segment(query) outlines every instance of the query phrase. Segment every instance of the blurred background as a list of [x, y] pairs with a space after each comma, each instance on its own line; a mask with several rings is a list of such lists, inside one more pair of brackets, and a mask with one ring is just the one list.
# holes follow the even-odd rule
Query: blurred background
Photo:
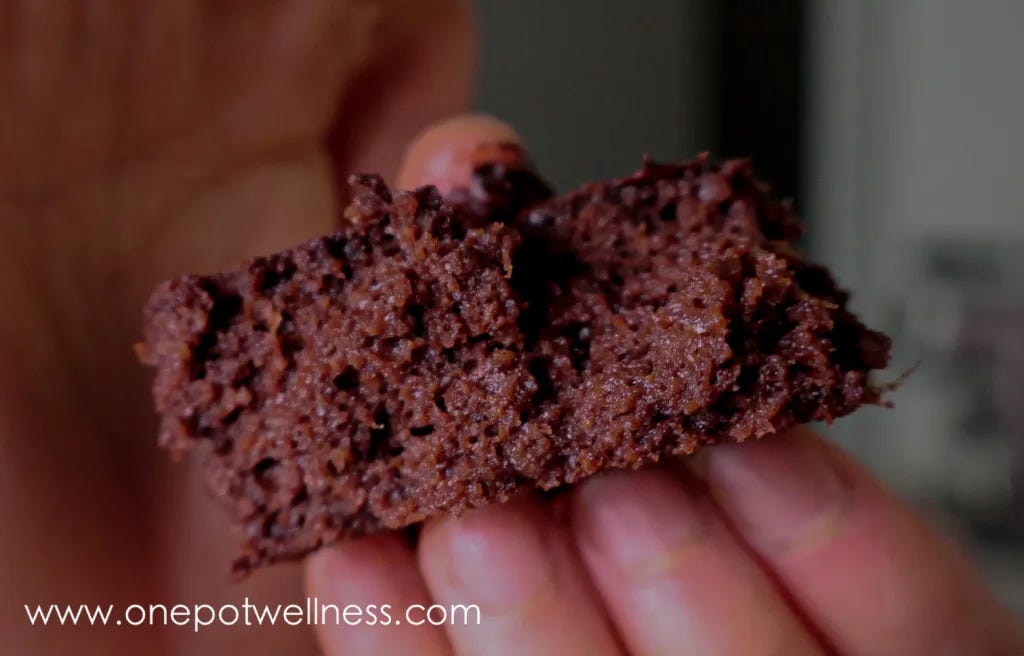
[[760, 175], [793, 201], [809, 227], [804, 248], [835, 271], [842, 284], [853, 291], [853, 309], [894, 338], [896, 356], [890, 379], [920, 361], [915, 374], [892, 396], [893, 409], [866, 409], [825, 429], [954, 538], [967, 546], [999, 595], [1024, 615], [1024, 164], [1024, 3], [1017, 0], [648, 0], [626, 3], [616, 0], [478, 0], [484, 36], [477, 106], [510, 121], [524, 136], [542, 169], [563, 189], [586, 180], [624, 174], [638, 167], [642, 153], [669, 160], [711, 149], [716, 157], [751, 156]]

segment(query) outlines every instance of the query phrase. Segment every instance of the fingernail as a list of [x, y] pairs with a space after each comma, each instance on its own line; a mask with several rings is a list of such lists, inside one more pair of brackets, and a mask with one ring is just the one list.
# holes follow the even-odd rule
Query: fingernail
[[491, 615], [518, 611], [542, 597], [553, 586], [554, 574], [552, 565], [547, 555], [549, 551], [540, 523], [540, 509], [531, 502], [517, 501], [508, 504], [475, 510], [458, 519], [451, 519], [434, 529], [443, 534], [428, 536], [432, 543], [429, 547], [432, 557], [439, 556], [443, 561], [441, 569], [445, 585], [449, 587], [447, 597], [465, 600], [480, 605], [483, 613]]
[[709, 486], [718, 503], [727, 513], [748, 542], [762, 548], [791, 550], [812, 544], [828, 535], [836, 526], [846, 507], [848, 492], [821, 440], [807, 431], [795, 431], [788, 434], [748, 443], [719, 445], [709, 449], [708, 462]]
[[434, 125], [426, 130], [413, 140], [407, 151], [398, 178], [400, 188], [432, 184], [445, 193], [456, 187], [463, 187], [469, 185], [474, 163], [474, 154], [480, 145], [498, 143], [521, 143], [513, 128], [490, 116], [477, 114], [456, 117]]
[[614, 472], [586, 481], [577, 492], [573, 508], [573, 526], [580, 548], [586, 551], [588, 557], [617, 570], [631, 580], [640, 581], [655, 577], [675, 566], [701, 543], [707, 528], [707, 510], [697, 492], [686, 485], [676, 475], [664, 470], [645, 470], [636, 472]]

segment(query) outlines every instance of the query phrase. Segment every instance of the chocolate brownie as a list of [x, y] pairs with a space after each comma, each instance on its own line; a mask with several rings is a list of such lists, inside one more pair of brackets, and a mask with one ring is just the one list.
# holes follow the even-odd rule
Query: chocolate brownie
[[432, 187], [393, 193], [375, 175], [352, 178], [357, 191], [338, 232], [223, 274], [185, 277], [160, 285], [147, 306], [143, 360], [157, 369], [154, 395], [162, 420], [159, 441], [174, 452], [201, 450], [212, 489], [232, 511], [244, 534], [236, 572], [300, 555], [341, 539], [409, 525], [435, 515], [506, 500], [519, 489], [552, 489], [612, 467], [634, 467], [715, 442], [760, 438], [802, 422], [833, 419], [881, 398], [868, 373], [886, 366], [890, 340], [858, 322], [827, 271], [800, 258], [792, 247], [800, 226], [787, 205], [772, 198], [743, 159], [715, 164], [705, 157], [674, 166], [646, 162], [639, 174], [592, 185], [555, 199], [512, 146], [482, 150], [473, 183], [443, 200]]

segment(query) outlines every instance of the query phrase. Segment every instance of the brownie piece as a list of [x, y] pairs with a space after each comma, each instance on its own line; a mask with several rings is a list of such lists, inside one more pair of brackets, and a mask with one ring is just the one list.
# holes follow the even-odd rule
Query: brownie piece
[[499, 223], [465, 229], [432, 187], [393, 195], [377, 176], [353, 178], [357, 192], [340, 231], [277, 255], [255, 259], [239, 270], [207, 277], [189, 276], [160, 285], [146, 308], [145, 361], [157, 368], [154, 395], [161, 416], [160, 444], [178, 453], [202, 444], [213, 493], [227, 501], [244, 530], [244, 548], [234, 567], [244, 571], [263, 561], [297, 556], [340, 537], [407, 525], [438, 511], [504, 499], [517, 487], [518, 478], [501, 456], [501, 441], [519, 431], [537, 388], [525, 364], [518, 304], [509, 283], [517, 232]]
[[889, 339], [865, 327], [846, 310], [846, 297], [824, 269], [804, 262], [791, 247], [800, 229], [788, 206], [773, 199], [742, 159], [715, 165], [704, 157], [680, 165], [645, 164], [642, 171], [628, 178], [590, 185], [556, 200], [513, 146], [482, 150], [473, 185], [442, 199], [433, 188], [393, 193], [375, 176], [354, 177], [358, 190], [338, 232], [217, 276], [188, 276], [160, 285], [147, 305], [143, 360], [157, 369], [154, 394], [161, 417], [160, 443], [175, 452], [201, 449], [212, 489], [232, 511], [243, 532], [243, 547], [233, 567], [242, 574], [264, 563], [300, 556], [325, 544], [509, 498], [517, 489], [552, 489], [611, 467], [634, 467], [718, 441], [755, 439], [810, 420], [830, 420], [881, 398], [867, 374], [887, 365]]
[[801, 423], [833, 420], [866, 403], [880, 403], [880, 389], [869, 384], [868, 371], [886, 367], [891, 343], [886, 336], [868, 329], [846, 310], [847, 297], [824, 268], [805, 262], [791, 246], [802, 230], [789, 205], [772, 198], [768, 187], [754, 178], [749, 160], [732, 160], [716, 166], [705, 155], [677, 166], [646, 162], [639, 173], [614, 181], [587, 185], [566, 196], [519, 213], [515, 222], [525, 241], [516, 254], [517, 285], [526, 307], [522, 320], [531, 368], [540, 391], [534, 401], [549, 427], [554, 444], [545, 460], [516, 461], [516, 470], [542, 488], [574, 482], [606, 467], [635, 467], [666, 454], [690, 453], [702, 444], [758, 438]]

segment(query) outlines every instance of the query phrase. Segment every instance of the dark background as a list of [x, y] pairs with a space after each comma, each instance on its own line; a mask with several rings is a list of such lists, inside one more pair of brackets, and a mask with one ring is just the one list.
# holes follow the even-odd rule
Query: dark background
[[520, 129], [554, 181], [563, 186], [623, 173], [645, 153], [662, 158], [685, 158], [703, 149], [720, 156], [752, 156], [761, 172], [782, 194], [798, 196], [801, 141], [803, 11], [799, 0], [773, 2], [649, 0], [638, 4], [587, 0], [504, 2], [479, 2], [483, 31], [483, 61], [478, 100], [479, 108], [503, 116]]

